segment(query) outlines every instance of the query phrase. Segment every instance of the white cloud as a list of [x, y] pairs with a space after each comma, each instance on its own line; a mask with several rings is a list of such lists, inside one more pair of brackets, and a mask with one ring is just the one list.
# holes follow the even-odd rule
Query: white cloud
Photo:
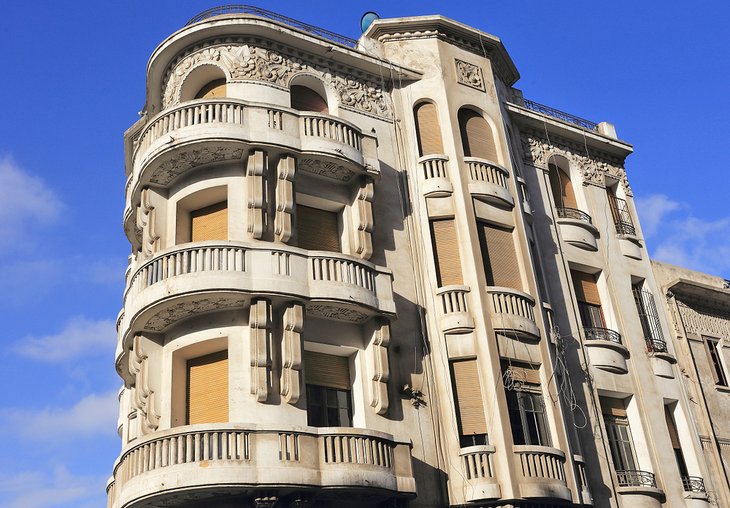
[[671, 213], [684, 207], [679, 203], [662, 194], [654, 194], [646, 197], [636, 197], [635, 202], [641, 221], [642, 230], [645, 236], [650, 237], [655, 234], [665, 217]]
[[35, 441], [62, 441], [80, 437], [86, 438], [97, 435], [113, 434], [117, 428], [118, 400], [118, 391], [111, 391], [103, 394], [91, 394], [81, 399], [72, 406], [65, 408], [48, 408], [39, 410], [19, 409], [11, 409], [3, 410], [0, 414], [5, 423], [14, 432], [25, 438]]
[[90, 320], [82, 316], [78, 316], [70, 319], [59, 333], [38, 337], [28, 336], [17, 342], [14, 347], [15, 351], [21, 355], [35, 360], [49, 362], [62, 362], [82, 356], [107, 355], [113, 351], [116, 341], [115, 323], [110, 320]]
[[93, 499], [97, 504], [103, 501], [104, 484], [105, 480], [101, 477], [76, 476], [68, 472], [65, 467], [59, 466], [51, 474], [38, 471], [9, 474], [0, 474], [0, 500], [5, 508], [47, 508], [65, 506], [81, 506], [81, 503], [87, 503]]
[[730, 277], [730, 217], [724, 217], [708, 219], [695, 216], [688, 205], [673, 200], [666, 195], [657, 194], [642, 198], [637, 198], [636, 202], [640, 220], [645, 236], [651, 240], [648, 246], [652, 257], [661, 261], [720, 276]]
[[35, 223], [46, 224], [51, 222], [59, 216], [62, 208], [61, 202], [53, 190], [49, 188], [43, 180], [26, 172], [21, 168], [8, 156], [0, 158], [0, 249], [8, 247], [22, 239], [28, 226]]

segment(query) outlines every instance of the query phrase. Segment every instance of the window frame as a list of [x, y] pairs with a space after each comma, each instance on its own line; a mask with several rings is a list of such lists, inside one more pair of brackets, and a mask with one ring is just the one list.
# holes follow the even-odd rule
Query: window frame
[[728, 387], [728, 376], [722, 360], [721, 343], [721, 339], [707, 336], [702, 336], [710, 366], [712, 367], [712, 374], [715, 386]]
[[[506, 389], [507, 404], [514, 445], [544, 446], [552, 448], [552, 441], [544, 398], [539, 385], [525, 385], [519, 388]], [[525, 401], [529, 401], [531, 408], [526, 407]]]

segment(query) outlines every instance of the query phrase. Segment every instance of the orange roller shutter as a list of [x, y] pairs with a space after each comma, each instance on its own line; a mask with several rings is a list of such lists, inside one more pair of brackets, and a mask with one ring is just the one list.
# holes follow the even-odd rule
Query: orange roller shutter
[[228, 392], [228, 351], [222, 351], [187, 361], [187, 420], [188, 424], [227, 422], [229, 417]]
[[475, 359], [451, 362], [458, 417], [462, 435], [487, 434], [487, 429], [485, 415], [477, 367], [477, 363]]
[[458, 244], [455, 227], [455, 223], [453, 219], [432, 220], [431, 223], [433, 245], [439, 286], [458, 285], [463, 285], [463, 279]]
[[296, 217], [298, 237], [298, 246], [305, 249], [312, 250], [320, 250], [334, 252], [341, 252], [338, 218], [338, 214], [334, 212], [313, 208], [302, 205], [296, 205]]
[[228, 240], [228, 219], [227, 200], [222, 202], [191, 212], [191, 241], [220, 240]]
[[346, 390], [350, 390], [349, 358], [347, 357], [309, 351], [304, 351], [304, 361], [305, 383], [315, 385]]
[[419, 152], [421, 156], [444, 153], [436, 105], [432, 103], [423, 103], [416, 108], [416, 119], [419, 148]]

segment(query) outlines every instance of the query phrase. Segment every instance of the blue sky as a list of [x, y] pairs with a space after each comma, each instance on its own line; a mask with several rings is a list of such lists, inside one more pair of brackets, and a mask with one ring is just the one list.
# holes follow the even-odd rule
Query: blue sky
[[[135, 120], [144, 102], [146, 61], [157, 44], [197, 13], [216, 4], [210, 2], [129, 0], [98, 2], [5, 2], [0, 20], [0, 94], [3, 98], [0, 126], [0, 315], [3, 325], [0, 355], [0, 435], [4, 436], [0, 457], [0, 505], [7, 507], [96, 507], [105, 505], [104, 485], [120, 447], [116, 434], [116, 392], [120, 383], [113, 369], [114, 321], [120, 307], [128, 245], [121, 228], [124, 180], [122, 134]], [[501, 37], [523, 77], [517, 85], [528, 98], [595, 121], [609, 121], [617, 125], [619, 136], [636, 146], [627, 166], [650, 252], [655, 258], [730, 277], [730, 209], [726, 206], [728, 189], [727, 162], [730, 67], [729, 3], [703, 2], [693, 6], [685, 2], [545, 2], [541, 1], [479, 2], [355, 2], [261, 2], [256, 5], [357, 38], [360, 14], [372, 9], [387, 17], [440, 13]]]

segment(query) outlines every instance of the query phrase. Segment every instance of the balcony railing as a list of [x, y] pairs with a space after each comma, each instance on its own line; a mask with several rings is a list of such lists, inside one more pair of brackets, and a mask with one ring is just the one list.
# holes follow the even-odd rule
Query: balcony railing
[[587, 340], [603, 340], [613, 342], [617, 344], [622, 344], [622, 341], [620, 333], [610, 329], [599, 327], [584, 327], [584, 332]]
[[608, 197], [614, 223], [618, 234], [636, 236], [636, 230], [630, 213], [628, 207], [628, 203], [624, 200], [610, 194]]
[[562, 207], [557, 207], [557, 213], [559, 218], [580, 220], [589, 224], [592, 224], [592, 218], [586, 213], [580, 210], [572, 208]]
[[633, 292], [635, 303], [647, 346], [648, 352], [655, 352], [664, 353], [668, 352], [667, 344], [664, 338], [656, 305], [652, 293], [639, 287], [634, 287]]
[[706, 490], [703, 478], [694, 476], [682, 476], [683, 488], [685, 492], [706, 493]]
[[253, 6], [247, 5], [225, 5], [206, 10], [195, 16], [188, 21], [185, 26], [193, 24], [216, 16], [242, 14], [249, 14], [264, 18], [281, 23], [316, 36], [324, 38], [339, 44], [353, 48], [357, 46], [357, 40], [344, 36], [328, 30], [293, 19], [268, 10]]
[[626, 487], [647, 487], [656, 488], [657, 486], [654, 473], [638, 470], [620, 470], [616, 472], [619, 486]]
[[657, 339], [646, 340], [647, 348], [648, 352], [657, 353], [668, 353], [667, 344], [665, 341]]
[[524, 98], [524, 106], [528, 109], [557, 119], [566, 122], [571, 123], [587, 130], [596, 131], [598, 130], [598, 124], [594, 122], [573, 115], [553, 108]]

